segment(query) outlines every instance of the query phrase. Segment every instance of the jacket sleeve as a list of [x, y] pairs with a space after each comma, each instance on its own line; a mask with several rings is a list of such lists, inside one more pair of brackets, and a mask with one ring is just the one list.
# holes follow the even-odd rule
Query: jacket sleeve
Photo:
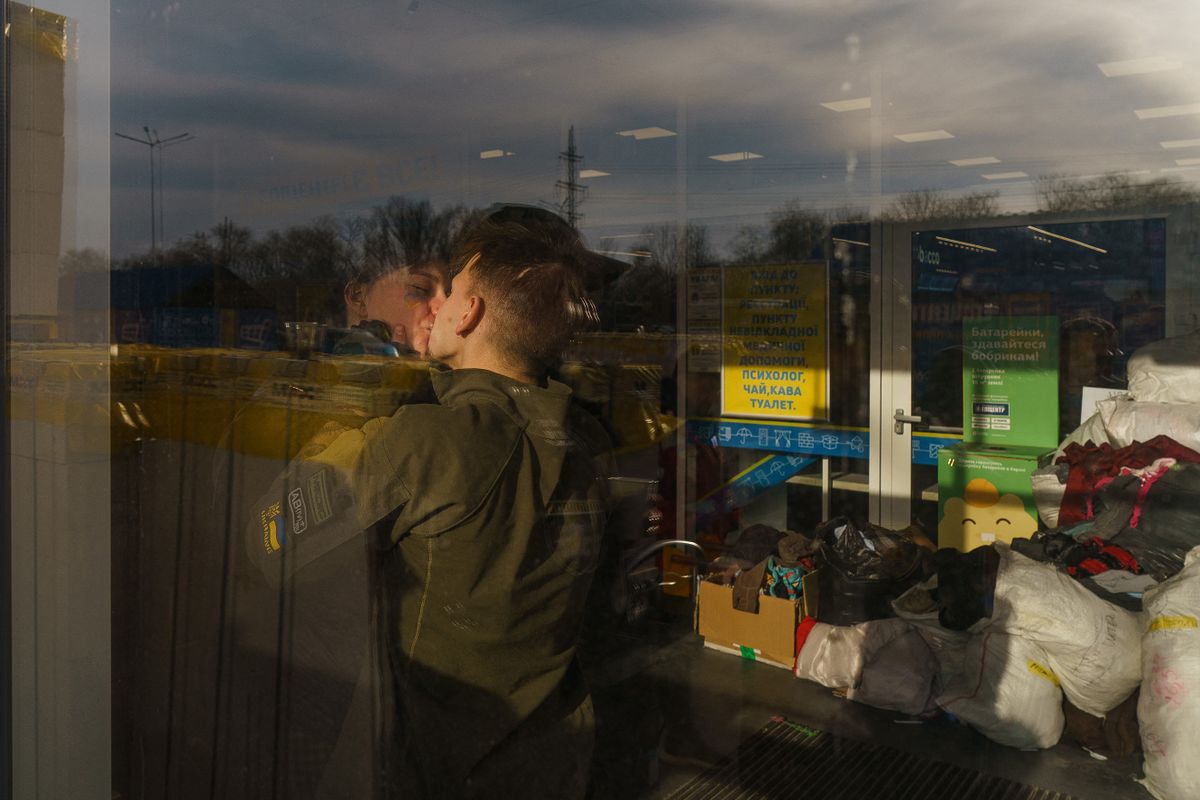
[[359, 428], [323, 432], [318, 443], [308, 445], [273, 482], [269, 490], [252, 505], [244, 529], [245, 546], [250, 560], [273, 585], [339, 546], [362, 534], [409, 501], [410, 493], [393, 466], [388, 451], [402, 423], [399, 412], [392, 417], [372, 419]]

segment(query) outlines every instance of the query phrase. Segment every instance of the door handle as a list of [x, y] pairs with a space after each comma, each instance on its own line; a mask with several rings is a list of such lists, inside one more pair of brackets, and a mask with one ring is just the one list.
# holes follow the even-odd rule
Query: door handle
[[899, 435], [904, 433], [904, 424], [919, 424], [923, 422], [922, 417], [907, 415], [904, 409], [896, 409], [894, 416], [894, 432]]
[[[894, 433], [901, 436], [904, 432], [904, 424], [915, 425], [924, 423], [923, 417], [917, 416], [907, 415], [904, 409], [896, 409], [894, 416]], [[940, 426], [928, 425], [926, 431], [934, 433], [941, 433], [962, 435], [964, 430], [960, 427]]]

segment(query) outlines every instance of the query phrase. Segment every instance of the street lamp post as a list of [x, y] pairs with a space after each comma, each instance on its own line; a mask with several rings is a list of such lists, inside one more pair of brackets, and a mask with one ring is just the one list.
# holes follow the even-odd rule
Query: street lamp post
[[[187, 132], [166, 138], [160, 138], [157, 131], [143, 124], [144, 139], [131, 136], [118, 132], [114, 132], [117, 137], [148, 146], [150, 157], [151, 262], [155, 262], [157, 258], [158, 235], [161, 231], [162, 209], [162, 181], [161, 150], [169, 146], [192, 140], [194, 136]], [[157, 171], [157, 191], [158, 199], [156, 207], [156, 173], [155, 156], [157, 149], [160, 162]]]

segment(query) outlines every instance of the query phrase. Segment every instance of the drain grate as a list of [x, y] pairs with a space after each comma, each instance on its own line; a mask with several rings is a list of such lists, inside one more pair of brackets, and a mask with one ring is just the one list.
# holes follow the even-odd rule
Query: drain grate
[[893, 748], [845, 739], [801, 725], [776, 719], [741, 744], [736, 755], [728, 757], [670, 795], [669, 800], [743, 800], [784, 798], [866, 800], [1073, 800], [1071, 796], [1030, 786], [899, 751]]

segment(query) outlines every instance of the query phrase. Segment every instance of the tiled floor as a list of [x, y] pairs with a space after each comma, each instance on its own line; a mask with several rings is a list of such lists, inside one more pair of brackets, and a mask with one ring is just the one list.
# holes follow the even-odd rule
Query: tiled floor
[[1098, 762], [1077, 746], [1066, 742], [1046, 751], [1028, 752], [997, 745], [964, 726], [945, 719], [913, 724], [905, 716], [846, 701], [814, 683], [797, 679], [785, 670], [705, 649], [679, 618], [674, 623], [643, 631], [643, 637], [627, 639], [622, 657], [607, 660], [592, 676], [598, 725], [593, 791], [594, 798], [665, 797], [699, 773], [699, 768], [668, 766], [657, 759], [658, 739], [669, 719], [695, 752], [720, 756], [735, 753], [738, 744], [776, 715], [847, 738], [874, 742], [1037, 787], [1068, 793], [1081, 800], [1151, 797], [1133, 778], [1141, 766], [1138, 757]]

